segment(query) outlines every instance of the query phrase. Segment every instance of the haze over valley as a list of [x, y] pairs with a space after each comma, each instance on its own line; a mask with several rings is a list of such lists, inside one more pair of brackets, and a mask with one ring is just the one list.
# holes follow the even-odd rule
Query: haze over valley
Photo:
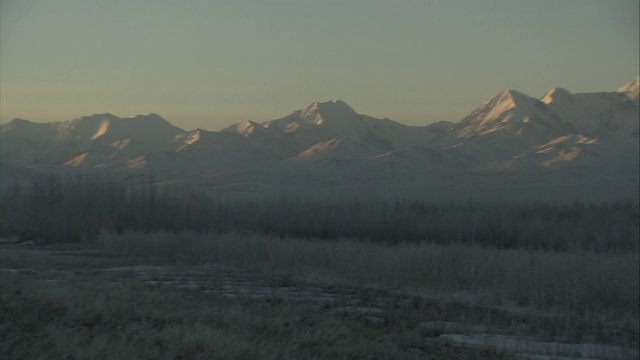
[[622, 360], [640, 359], [640, 5], [637, 0], [454, 1], [329, 0], [43, 1], [0, 0], [0, 359], [253, 359]]

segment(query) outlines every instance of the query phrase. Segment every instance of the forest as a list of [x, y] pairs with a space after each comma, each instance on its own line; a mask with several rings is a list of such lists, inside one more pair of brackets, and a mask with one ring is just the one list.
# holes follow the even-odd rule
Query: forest
[[217, 194], [194, 188], [156, 188], [151, 183], [134, 185], [121, 183], [109, 178], [61, 177], [51, 175], [44, 181], [35, 181], [30, 184], [16, 184], [5, 189], [0, 195], [0, 237], [16, 237], [21, 240], [33, 240], [38, 244], [69, 243], [95, 240], [102, 233], [144, 232], [197, 233], [215, 233], [240, 232], [284, 238], [331, 240], [347, 238], [382, 244], [414, 243], [449, 244], [471, 244], [484, 247], [553, 251], [627, 252], [639, 248], [639, 205], [631, 201], [588, 203], [577, 201], [568, 204], [548, 203], [516, 204], [463, 202], [441, 202], [346, 199], [341, 202], [319, 202], [281, 196], [268, 200], [226, 199]]

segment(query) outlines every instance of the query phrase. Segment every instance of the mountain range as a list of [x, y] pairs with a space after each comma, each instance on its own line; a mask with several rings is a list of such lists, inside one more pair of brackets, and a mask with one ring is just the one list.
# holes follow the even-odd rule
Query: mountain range
[[248, 196], [290, 194], [336, 199], [346, 196], [455, 199], [478, 198], [501, 200], [550, 199], [638, 199], [639, 173], [639, 77], [614, 91], [574, 94], [562, 88], [553, 88], [539, 99], [511, 90], [502, 91], [482, 104], [459, 122], [439, 122], [424, 126], [408, 126], [389, 119], [381, 119], [359, 114], [342, 100], [315, 102], [282, 118], [261, 123], [247, 121], [235, 124], [217, 132], [200, 129], [186, 131], [175, 126], [156, 114], [122, 118], [109, 114], [98, 114], [62, 122], [39, 123], [18, 119], [0, 126], [0, 179], [4, 186], [40, 173], [85, 174], [106, 173], [131, 182], [149, 181], [159, 186], [183, 185], [204, 187], [226, 195]]

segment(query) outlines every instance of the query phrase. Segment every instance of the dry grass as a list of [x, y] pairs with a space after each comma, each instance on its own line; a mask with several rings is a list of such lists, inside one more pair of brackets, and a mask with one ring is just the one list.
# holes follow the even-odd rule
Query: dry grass
[[[463, 245], [403, 244], [392, 246], [342, 239], [331, 242], [299, 239], [288, 239], [239, 233], [213, 234], [126, 233], [121, 235], [102, 234], [93, 246], [107, 251], [102, 255], [41, 251], [0, 251], [2, 269], [28, 269], [24, 271], [1, 271], [0, 283], [0, 358], [17, 359], [311, 359], [404, 358], [465, 359], [505, 357], [500, 354], [453, 346], [423, 337], [415, 325], [422, 321], [450, 321], [491, 326], [525, 324], [540, 339], [602, 343], [633, 348], [638, 346], [638, 254], [555, 253], [483, 248]], [[150, 287], [125, 272], [100, 272], [92, 269], [142, 264], [201, 264], [205, 263], [225, 265], [265, 274], [335, 286], [341, 285], [355, 289], [370, 288], [385, 291], [419, 294], [430, 301], [412, 309], [390, 312], [385, 326], [377, 327], [354, 318], [327, 315], [328, 311], [316, 304], [293, 304], [280, 301], [230, 300], [217, 295], [176, 289], [170, 286]], [[611, 334], [607, 323], [626, 323]]]
[[[253, 301], [232, 301], [209, 294], [183, 291], [169, 287], [157, 288], [146, 286], [128, 275], [92, 271], [95, 266], [118, 265], [125, 259], [38, 253], [0, 252], [0, 258], [4, 269], [0, 278], [0, 358], [11, 359], [360, 359], [391, 359], [408, 358], [459, 359], [494, 358], [499, 354], [428, 342], [412, 329], [402, 326], [372, 327], [358, 321], [327, 315], [314, 305]], [[8, 271], [9, 266], [15, 269], [32, 269], [31, 264], [38, 270]]]
[[309, 281], [361, 287], [372, 287], [390, 290], [405, 289], [428, 289], [432, 291], [455, 292], [463, 291], [487, 298], [496, 305], [503, 303], [534, 307], [539, 310], [553, 310], [580, 316], [585, 314], [604, 313], [617, 317], [631, 316], [637, 319], [639, 315], [640, 289], [638, 279], [640, 271], [638, 251], [621, 254], [607, 254], [586, 252], [566, 253], [490, 248], [468, 245], [403, 244], [395, 245], [383, 245], [345, 239], [330, 242], [299, 239], [288, 239], [240, 233], [214, 234], [127, 233], [122, 235], [104, 234], [97, 240], [101, 247], [117, 254], [143, 256], [149, 261], [180, 263], [217, 263], [252, 269], [263, 273], [280, 274]]
[[[498, 323], [524, 321], [539, 338], [551, 341], [592, 342], [637, 347], [640, 301], [638, 277], [640, 273], [638, 253], [610, 254], [584, 252], [562, 253], [508, 249], [496, 249], [465, 245], [403, 244], [391, 246], [343, 239], [331, 242], [297, 239], [287, 239], [238, 233], [206, 234], [128, 233], [121, 235], [102, 234], [99, 245], [115, 253], [140, 256], [149, 261], [187, 263], [216, 263], [313, 282], [362, 288], [367, 287], [419, 296], [443, 303], [452, 301], [472, 305], [461, 308], [454, 320], [492, 326]], [[513, 315], [510, 320], [479, 308], [505, 310]], [[428, 313], [423, 318], [450, 321], [438, 314]], [[622, 330], [610, 331], [610, 323], [624, 323]]]

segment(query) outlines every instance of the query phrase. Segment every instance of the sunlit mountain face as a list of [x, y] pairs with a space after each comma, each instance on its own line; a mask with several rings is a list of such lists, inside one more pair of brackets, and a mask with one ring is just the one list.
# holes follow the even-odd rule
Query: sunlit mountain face
[[48, 172], [63, 174], [105, 173], [125, 179], [154, 178], [158, 184], [193, 185], [252, 196], [286, 193], [308, 196], [372, 195], [408, 198], [439, 197], [480, 197], [507, 199], [571, 197], [638, 198], [639, 137], [638, 82], [638, 77], [616, 91], [574, 94], [562, 88], [552, 88], [540, 100], [513, 90], [505, 90], [493, 96], [457, 123], [442, 122], [424, 126], [408, 126], [389, 119], [381, 119], [360, 114], [342, 100], [315, 102], [282, 118], [262, 123], [247, 121], [232, 125], [218, 132], [199, 129], [187, 131], [174, 126], [157, 114], [120, 118], [111, 114], [97, 114], [63, 122], [38, 123], [17, 119], [0, 126], [0, 157], [6, 182], [20, 181], [21, 175]]

